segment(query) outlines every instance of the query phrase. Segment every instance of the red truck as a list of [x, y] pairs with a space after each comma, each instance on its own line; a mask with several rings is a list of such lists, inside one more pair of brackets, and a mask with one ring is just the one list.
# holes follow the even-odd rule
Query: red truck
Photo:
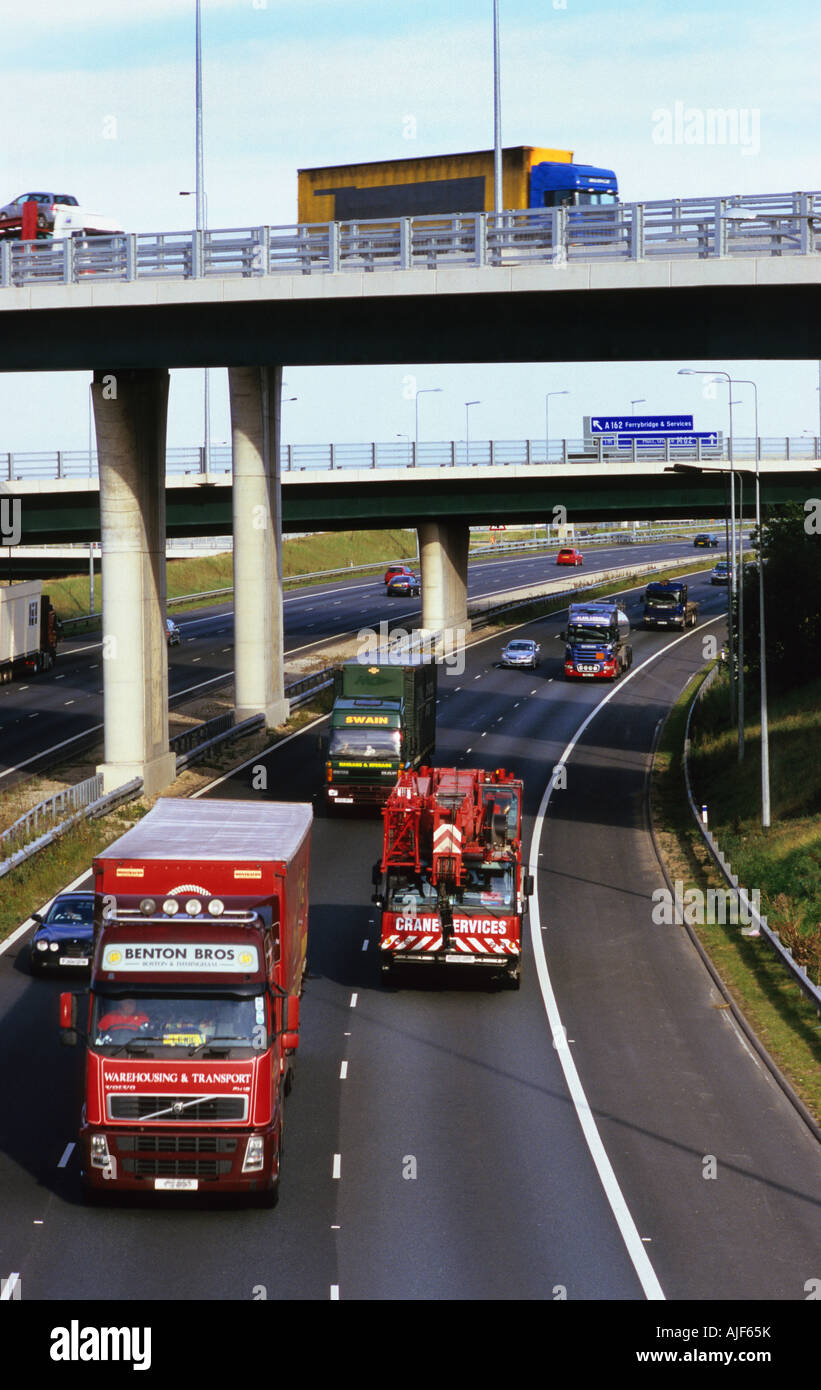
[[373, 870], [374, 900], [382, 909], [380, 944], [382, 977], [394, 980], [398, 971], [417, 966], [474, 967], [486, 970], [491, 978], [517, 989], [521, 981], [522, 920], [533, 885], [531, 877], [523, 871], [521, 833], [523, 783], [505, 770], [425, 768], [402, 773], [384, 809], [383, 855]]
[[299, 1006], [307, 943], [309, 854], [312, 808], [307, 804], [163, 798], [132, 828], [95, 858], [95, 940], [89, 996], [82, 1031], [78, 1028], [79, 994], [61, 994], [62, 1039], [69, 1044], [86, 1041], [86, 1089], [80, 1132], [81, 1167], [88, 1196], [125, 1190], [248, 1194], [272, 1206], [278, 1194], [284, 1095], [290, 1090], [292, 1058], [298, 1044]]

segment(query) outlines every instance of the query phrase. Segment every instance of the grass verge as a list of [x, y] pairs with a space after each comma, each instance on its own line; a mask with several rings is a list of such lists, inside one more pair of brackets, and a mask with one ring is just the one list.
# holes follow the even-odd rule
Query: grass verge
[[[748, 726], [749, 744], [744, 764], [738, 768], [736, 731], [727, 727], [729, 695], [726, 684], [719, 680], [705, 695], [694, 732], [691, 766], [697, 802], [708, 804], [711, 828], [743, 885], [761, 890], [762, 909], [785, 940], [784, 922], [776, 899], [790, 853], [814, 854], [816, 865], [821, 864], [821, 821], [808, 807], [817, 797], [821, 781], [817, 747], [814, 773], [804, 780], [805, 798], [796, 797], [787, 777], [782, 781], [787, 795], [786, 807], [773, 795], [773, 829], [764, 837], [756, 824], [761, 795], [755, 789], [760, 767], [754, 726]], [[765, 937], [742, 937], [740, 927], [728, 923], [692, 927], [726, 988], [771, 1056], [817, 1121], [821, 1122], [821, 1025], [817, 1013], [774, 954]], [[701, 890], [726, 887], [692, 820], [685, 794], [683, 767], [683, 743], [688, 705], [703, 677], [703, 672], [688, 685], [667, 718], [655, 756], [651, 799], [654, 828], [670, 879]], [[815, 708], [814, 729], [821, 740], [821, 717], [817, 713], [820, 691], [817, 684], [774, 702], [770, 713], [772, 766], [780, 764], [804, 718]], [[807, 850], [808, 835], [814, 849]]]

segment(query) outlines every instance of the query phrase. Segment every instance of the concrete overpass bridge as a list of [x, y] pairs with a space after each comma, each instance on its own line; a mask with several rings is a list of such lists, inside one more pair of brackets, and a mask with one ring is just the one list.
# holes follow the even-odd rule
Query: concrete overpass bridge
[[[696, 357], [821, 358], [821, 194], [799, 194], [622, 206], [603, 217], [600, 209], [419, 219], [376, 224], [107, 238], [0, 246], [0, 371], [90, 370], [100, 474], [99, 496], [69, 489], [59, 508], [67, 518], [70, 504], [87, 539], [99, 533], [103, 549], [104, 621], [105, 783], [112, 787], [139, 773], [152, 794], [173, 780], [174, 760], [168, 749], [166, 644], [163, 630], [166, 534], [226, 532], [228, 505], [234, 538], [236, 707], [240, 717], [262, 711], [272, 725], [284, 719], [280, 531], [398, 522], [418, 525], [424, 589], [423, 624], [435, 631], [464, 624], [468, 521], [542, 518], [558, 504], [579, 520], [630, 508], [630, 515], [717, 514], [720, 481], [616, 472], [610, 463], [578, 476], [485, 470], [429, 479], [422, 469], [362, 479], [349, 473], [280, 482], [281, 365], [422, 362], [640, 360]], [[169, 368], [228, 366], [232, 424], [232, 487], [206, 476], [165, 490], [165, 464]], [[2, 485], [7, 503], [19, 499], [32, 533], [45, 525], [49, 502], [13, 482]]]

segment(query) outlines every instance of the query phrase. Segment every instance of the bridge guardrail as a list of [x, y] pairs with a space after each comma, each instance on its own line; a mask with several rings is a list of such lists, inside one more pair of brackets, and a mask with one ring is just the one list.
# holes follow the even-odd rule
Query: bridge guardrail
[[570, 263], [656, 259], [703, 259], [817, 254], [821, 247], [821, 192], [659, 200], [602, 207], [509, 210], [498, 213], [446, 214], [331, 223], [91, 236], [80, 234], [57, 241], [22, 242], [0, 237], [0, 288], [59, 283], [85, 283], [88, 276], [111, 281], [351, 272], [456, 266], [479, 267], [547, 263], [559, 270]]

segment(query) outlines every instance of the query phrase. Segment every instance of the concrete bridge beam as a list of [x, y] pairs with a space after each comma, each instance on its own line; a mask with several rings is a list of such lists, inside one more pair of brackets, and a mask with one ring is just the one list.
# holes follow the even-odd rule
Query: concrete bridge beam
[[232, 427], [233, 483], [235, 702], [237, 720], [262, 712], [269, 727], [284, 723], [288, 716], [289, 702], [284, 698], [281, 530], [281, 497], [279, 455], [280, 435], [281, 367], [229, 367], [229, 386]]
[[422, 627], [425, 634], [468, 632], [470, 627], [467, 615], [467, 567], [470, 529], [467, 523], [455, 522], [425, 522], [418, 525], [419, 548], [422, 576]]
[[156, 795], [175, 780], [176, 759], [169, 749], [167, 655], [165, 630], [166, 592], [165, 553], [165, 452], [169, 373], [163, 368], [94, 373], [92, 392], [99, 460], [103, 595], [103, 665], [105, 762], [100, 766], [106, 792], [142, 775], [147, 795]]

